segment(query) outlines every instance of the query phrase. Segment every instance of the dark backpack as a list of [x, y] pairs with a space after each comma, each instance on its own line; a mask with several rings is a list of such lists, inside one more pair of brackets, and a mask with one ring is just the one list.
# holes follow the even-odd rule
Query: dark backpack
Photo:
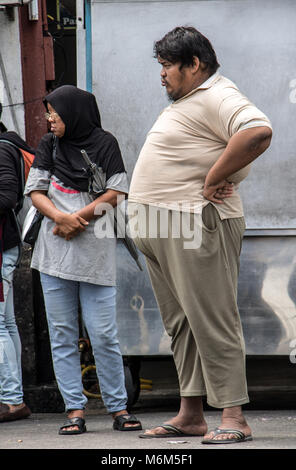
[[18, 150], [21, 171], [20, 192], [21, 195], [18, 201], [15, 211], [17, 213], [22, 209], [24, 196], [23, 196], [26, 180], [27, 182], [28, 175], [33, 162], [35, 157], [35, 155], [19, 147], [15, 144], [8, 140], [0, 138], [0, 142], [6, 143], [10, 145]]

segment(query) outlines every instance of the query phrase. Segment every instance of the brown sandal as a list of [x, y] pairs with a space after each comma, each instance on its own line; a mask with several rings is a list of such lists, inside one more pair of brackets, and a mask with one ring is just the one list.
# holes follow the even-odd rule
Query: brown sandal
[[17, 408], [15, 411], [11, 411], [8, 405], [3, 403], [0, 403], [0, 422], [5, 422], [17, 420], [26, 418], [31, 415], [31, 411], [28, 407], [27, 404], [20, 408]]

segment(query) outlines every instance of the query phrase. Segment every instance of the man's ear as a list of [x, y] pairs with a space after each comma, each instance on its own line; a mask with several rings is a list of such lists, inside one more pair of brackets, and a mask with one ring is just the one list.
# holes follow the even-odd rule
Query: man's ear
[[197, 56], [193, 56], [192, 72], [195, 73], [197, 73], [201, 66], [201, 63], [198, 57]]

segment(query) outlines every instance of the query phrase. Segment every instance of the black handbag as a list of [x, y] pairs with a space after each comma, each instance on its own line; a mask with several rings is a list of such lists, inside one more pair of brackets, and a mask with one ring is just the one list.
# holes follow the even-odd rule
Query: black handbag
[[[44, 217], [36, 208], [32, 206], [29, 211], [24, 222], [24, 228], [22, 236], [22, 240], [33, 247], [37, 239], [41, 224], [42, 221]], [[28, 228], [26, 229], [27, 220], [26, 219], [32, 218], [32, 220]]]
[[[22, 241], [32, 246], [33, 247], [37, 239], [41, 225], [44, 215], [39, 212], [33, 205], [29, 210], [24, 222], [23, 226], [22, 237]], [[54, 163], [56, 156], [56, 136], [53, 139], [53, 154], [52, 152], [53, 161]]]

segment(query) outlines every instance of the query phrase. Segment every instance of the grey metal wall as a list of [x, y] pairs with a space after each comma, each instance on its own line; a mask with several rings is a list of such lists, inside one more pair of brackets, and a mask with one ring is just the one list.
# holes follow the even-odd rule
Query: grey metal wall
[[[93, 91], [97, 97], [104, 127], [117, 136], [130, 177], [147, 132], [160, 112], [168, 103], [164, 90], [160, 84], [160, 67], [153, 55], [153, 43], [174, 27], [180, 25], [193, 25], [211, 40], [221, 65], [220, 72], [235, 82], [238, 86], [272, 121], [274, 133], [272, 144], [268, 151], [254, 163], [251, 173], [240, 189], [244, 204], [248, 229], [296, 229], [296, 192], [294, 162], [296, 155], [295, 145], [296, 107], [296, 4], [295, 0], [284, 0], [150, 1], [106, 1], [94, 0], [92, 4]], [[239, 292], [239, 298], [248, 354], [285, 354], [290, 351], [291, 340], [296, 336], [296, 312], [293, 289], [294, 273], [292, 266], [295, 248], [294, 238], [277, 237], [265, 239], [256, 237], [245, 241], [243, 246]], [[163, 329], [147, 273], [139, 274], [136, 267], [120, 246], [119, 251], [119, 265], [118, 315], [122, 349], [125, 354], [164, 354], [170, 352], [168, 339]], [[276, 295], [277, 274], [281, 280], [281, 288]]]
[[241, 187], [246, 213], [247, 227], [252, 228], [296, 228], [296, 191], [294, 165], [296, 155], [295, 134], [296, 112], [296, 2], [292, 0], [237, 0], [156, 2], [152, 1], [128, 2], [102, 1], [94, 0], [92, 7], [93, 59], [93, 89], [99, 101], [104, 125], [118, 137], [128, 169], [131, 173], [146, 135], [162, 108], [167, 105], [167, 100], [159, 78], [160, 67], [153, 57], [153, 43], [176, 25], [190, 24], [196, 27], [211, 40], [221, 65], [220, 72], [235, 82], [243, 92], [263, 110], [272, 121], [274, 132], [272, 145], [265, 155], [254, 164], [251, 174]]

